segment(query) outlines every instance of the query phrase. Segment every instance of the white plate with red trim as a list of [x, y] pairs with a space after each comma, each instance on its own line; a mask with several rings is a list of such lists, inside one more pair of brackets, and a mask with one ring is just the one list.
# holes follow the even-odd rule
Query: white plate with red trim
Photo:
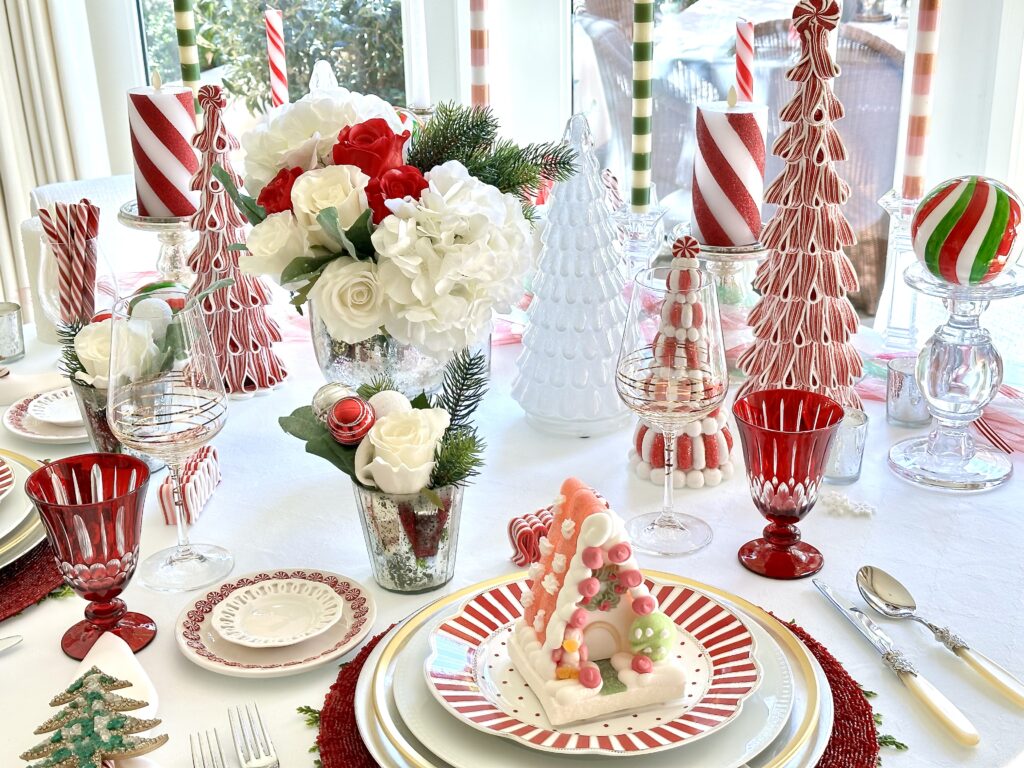
[[709, 596], [687, 587], [647, 582], [662, 611], [675, 621], [681, 634], [676, 653], [688, 675], [684, 698], [664, 705], [560, 727], [552, 727], [534, 693], [512, 666], [507, 649], [512, 628], [523, 612], [520, 599], [527, 582], [519, 581], [491, 588], [468, 600], [458, 611], [429, 632], [430, 653], [423, 668], [429, 692], [454, 718], [478, 730], [508, 739], [534, 750], [576, 755], [591, 754], [623, 756], [649, 754], [693, 743], [731, 724], [739, 714], [745, 701], [759, 686], [763, 675], [755, 657], [755, 640], [745, 620], [733, 610]]
[[[174, 629], [177, 645], [185, 657], [202, 668], [227, 676], [266, 678], [298, 674], [331, 662], [355, 647], [369, 633], [375, 619], [375, 604], [371, 596], [360, 583], [343, 575], [312, 569], [284, 569], [249, 574], [231, 579], [214, 588], [185, 608], [179, 616]], [[238, 590], [270, 580], [304, 580], [326, 585], [345, 602], [341, 618], [323, 633], [295, 644], [283, 647], [252, 648], [229, 641], [216, 632], [213, 618], [214, 608]]]
[[71, 387], [63, 387], [43, 394], [33, 399], [28, 408], [28, 414], [38, 421], [64, 428], [82, 427], [84, 423], [82, 417], [75, 394]]
[[84, 425], [70, 426], [58, 426], [36, 418], [29, 412], [34, 402], [51, 394], [47, 392], [25, 397], [11, 405], [4, 414], [3, 423], [6, 429], [18, 437], [31, 442], [49, 444], [74, 444], [88, 442], [89, 438]]
[[[0, 503], [14, 490], [15, 484], [14, 472], [11, 466], [0, 457]], [[20, 521], [20, 515], [15, 519], [12, 518], [9, 523], [4, 523], [6, 517], [1, 509], [0, 511], [0, 539]]]

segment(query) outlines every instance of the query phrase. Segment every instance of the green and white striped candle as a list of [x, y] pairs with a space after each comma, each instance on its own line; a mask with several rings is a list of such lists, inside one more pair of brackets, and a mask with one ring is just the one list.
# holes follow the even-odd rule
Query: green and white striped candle
[[194, 13], [192, 0], [174, 0], [173, 4], [175, 15], [175, 22], [183, 85], [192, 89], [194, 94], [194, 104], [196, 115], [202, 114], [198, 99], [198, 91], [200, 84], [200, 67], [197, 44]]
[[653, 93], [652, 89], [653, 37], [655, 5], [654, 0], [634, 0], [633, 48], [632, 123], [631, 208], [634, 213], [646, 213], [650, 207], [651, 187], [651, 165]]

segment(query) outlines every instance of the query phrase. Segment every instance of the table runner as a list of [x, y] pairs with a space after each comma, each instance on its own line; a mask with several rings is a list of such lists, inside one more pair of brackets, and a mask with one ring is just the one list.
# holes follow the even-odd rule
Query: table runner
[[44, 541], [24, 556], [0, 571], [0, 622], [41, 601], [51, 592], [62, 585], [63, 580], [56, 566], [50, 544]]
[[[859, 684], [849, 675], [839, 661], [820, 643], [794, 622], [782, 622], [803, 642], [821, 665], [831, 688], [835, 709], [833, 730], [825, 752], [816, 768], [862, 768], [876, 765], [879, 747], [873, 711]], [[392, 625], [368, 641], [354, 658], [343, 666], [326, 697], [320, 717], [320, 729], [317, 740], [323, 768], [377, 768], [377, 764], [364, 745], [358, 731], [355, 713], [355, 689], [363, 666], [377, 644], [396, 625]]]

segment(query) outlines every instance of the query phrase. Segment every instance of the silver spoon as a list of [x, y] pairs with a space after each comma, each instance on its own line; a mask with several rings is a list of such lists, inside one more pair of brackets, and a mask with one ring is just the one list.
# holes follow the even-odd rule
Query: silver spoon
[[1020, 706], [1024, 706], [1024, 684], [990, 659], [969, 647], [966, 642], [948, 628], [935, 625], [918, 615], [916, 601], [904, 585], [882, 569], [872, 566], [864, 566], [859, 569], [856, 579], [859, 591], [868, 604], [877, 612], [889, 618], [914, 620], [926, 626], [938, 640], [996, 688], [1005, 696]]

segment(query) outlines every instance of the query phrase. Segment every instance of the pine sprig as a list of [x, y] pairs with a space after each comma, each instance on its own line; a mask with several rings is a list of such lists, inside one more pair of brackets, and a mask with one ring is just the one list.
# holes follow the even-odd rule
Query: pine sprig
[[879, 746], [892, 748], [898, 751], [905, 751], [909, 750], [908, 744], [898, 741], [893, 735], [879, 735], [878, 740]]
[[369, 400], [374, 395], [382, 391], [395, 390], [399, 390], [393, 378], [388, 373], [378, 373], [369, 382], [361, 385], [357, 389], [358, 396], [365, 400]]
[[298, 714], [303, 715], [305, 725], [309, 727], [319, 727], [320, 721], [321, 711], [310, 706], [299, 706], [296, 710]]
[[470, 174], [506, 193], [513, 193], [521, 200], [526, 218], [532, 219], [533, 206], [531, 202], [543, 180], [562, 181], [574, 174], [576, 155], [565, 143], [545, 143], [520, 146], [511, 141], [497, 138], [498, 121], [489, 107], [471, 107], [445, 103], [438, 106], [410, 151], [407, 162], [425, 173], [448, 160], [457, 160], [467, 167]]
[[77, 380], [76, 374], [86, 372], [85, 366], [81, 362], [75, 350], [74, 343], [75, 338], [84, 326], [81, 321], [77, 320], [70, 323], [62, 323], [57, 326], [56, 332], [61, 349], [58, 366], [62, 374], [71, 380]]
[[488, 373], [487, 360], [483, 352], [470, 353], [468, 349], [464, 349], [459, 352], [446, 364], [440, 392], [435, 398], [433, 405], [448, 412], [452, 429], [467, 428], [471, 426], [471, 419], [487, 391]]
[[434, 456], [434, 465], [429, 486], [436, 489], [451, 485], [466, 484], [470, 478], [478, 475], [483, 463], [483, 453], [486, 447], [484, 440], [477, 434], [476, 430], [470, 427], [448, 428], [436, 449]]

